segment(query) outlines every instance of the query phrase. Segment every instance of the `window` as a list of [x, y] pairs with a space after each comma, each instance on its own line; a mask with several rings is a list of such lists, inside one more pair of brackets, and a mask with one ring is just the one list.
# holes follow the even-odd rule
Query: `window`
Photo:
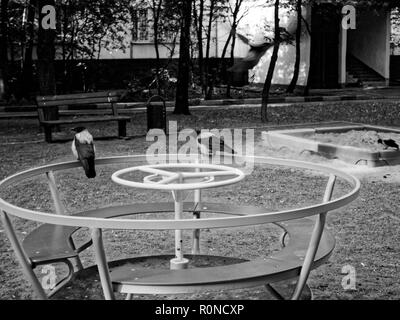
[[137, 10], [133, 10], [132, 13], [132, 20], [133, 24], [132, 33], [132, 40], [135, 41], [148, 41], [149, 39], [149, 34], [148, 27], [149, 29], [148, 20], [148, 10], [146, 9], [141, 9]]

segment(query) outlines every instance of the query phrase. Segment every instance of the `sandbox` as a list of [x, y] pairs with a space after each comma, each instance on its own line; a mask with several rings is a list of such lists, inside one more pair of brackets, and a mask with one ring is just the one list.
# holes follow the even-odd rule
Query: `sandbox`
[[262, 133], [263, 141], [270, 147], [276, 149], [286, 148], [301, 153], [306, 151], [314, 153], [320, 154], [330, 159], [336, 158], [343, 161], [357, 165], [364, 165], [372, 167], [392, 165], [400, 164], [400, 151], [392, 148], [385, 149], [384, 146], [377, 143], [378, 138], [387, 139], [391, 138], [400, 142], [400, 130], [386, 127], [360, 124], [332, 127], [312, 128], [271, 131], [266, 131]]

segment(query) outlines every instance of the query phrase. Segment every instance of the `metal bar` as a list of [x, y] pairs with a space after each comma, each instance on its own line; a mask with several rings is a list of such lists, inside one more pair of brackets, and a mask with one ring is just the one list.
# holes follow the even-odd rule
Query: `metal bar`
[[170, 183], [174, 181], [180, 177], [179, 174], [174, 174], [176, 175], [168, 177], [161, 179], [163, 180], [158, 181], [157, 183], [161, 184], [165, 184]]
[[[194, 218], [196, 219], [200, 219], [200, 211], [196, 209], [201, 207], [201, 189], [195, 189], [194, 192], [194, 204], [195, 208], [193, 214]], [[195, 229], [194, 228], [193, 233], [192, 254], [200, 254], [200, 229]], [[195, 172], [201, 172], [201, 168], [195, 168]]]
[[289, 232], [285, 231], [280, 235], [280, 241], [282, 248], [286, 247], [285, 240], [288, 233]]
[[96, 263], [97, 265], [101, 282], [105, 299], [108, 300], [115, 300], [112, 284], [111, 280], [103, 243], [102, 234], [102, 230], [97, 228], [93, 228], [91, 233], [92, 237], [95, 254]]
[[[325, 212], [320, 214], [317, 218], [307, 251], [297, 284], [291, 299], [294, 300], [298, 300], [306, 284], [311, 268], [315, 258], [324, 228], [326, 217], [327, 212]], [[326, 186], [323, 203], [330, 201], [332, 196], [335, 183], [336, 179], [336, 175], [330, 174], [328, 182]]]
[[32, 269], [30, 261], [27, 256], [24, 250], [15, 233], [12, 225], [6, 212], [0, 210], [1, 219], [5, 229], [7, 235], [16, 256], [22, 268], [25, 275], [30, 281], [35, 292], [40, 299], [46, 299], [48, 298], [45, 292], [35, 274]]
[[[78, 255], [77, 257], [71, 258], [69, 258], [73, 261], [74, 267], [77, 271], [84, 269], [83, 265]], [[72, 250], [76, 250], [75, 244], [71, 236], [68, 240], [70, 244], [70, 246], [74, 249]]]
[[[132, 229], [162, 230], [167, 229], [171, 230], [180, 229], [225, 228], [230, 227], [254, 225], [298, 219], [334, 210], [350, 203], [356, 199], [359, 193], [361, 184], [359, 180], [353, 176], [335, 169], [321, 166], [311, 163], [304, 163], [299, 161], [283, 159], [278, 159], [263, 157], [245, 157], [251, 161], [258, 163], [275, 164], [281, 166], [290, 166], [294, 167], [322, 171], [320, 172], [332, 173], [350, 183], [352, 190], [348, 193], [336, 199], [324, 204], [319, 204], [301, 208], [271, 213], [269, 208], [265, 208], [265, 214], [250, 215], [241, 217], [194, 219], [183, 219], [179, 221], [173, 220], [140, 220], [115, 218], [111, 219], [107, 219], [91, 217], [59, 215], [26, 209], [18, 207], [0, 198], [0, 207], [9, 214], [34, 221], [69, 226], [75, 226], [93, 228]], [[0, 191], [13, 184], [46, 172], [50, 170], [57, 171], [78, 167], [80, 165], [78, 161], [43, 166], [38, 168], [27, 170], [11, 176], [0, 182]], [[141, 162], [146, 161], [146, 156], [127, 156], [96, 159], [96, 165], [102, 165], [132, 162]], [[172, 155], [165, 155], [166, 159]], [[114, 211], [114, 208], [110, 208], [109, 211]]]
[[[175, 258], [170, 260], [170, 268], [174, 270], [181, 269], [187, 269], [189, 260], [184, 258], [183, 251], [183, 244], [182, 235], [183, 231], [180, 229], [175, 229]], [[175, 221], [182, 220], [183, 208], [184, 191], [175, 190], [171, 192], [173, 192], [175, 203], [174, 208], [175, 206]], [[179, 183], [183, 183], [183, 178], [180, 172], [179, 175]]]
[[157, 175], [166, 176], [174, 176], [177, 174], [174, 172], [172, 172], [155, 168], [145, 166], [141, 166], [137, 168], [139, 169], [138, 170], [148, 173], [157, 174]]
[[[51, 194], [55, 208], [56, 213], [59, 215], [64, 215], [66, 211], [64, 204], [62, 202], [60, 194], [58, 189], [53, 171], [47, 171], [46, 174], [47, 179]], [[73, 261], [74, 267], [78, 271], [83, 269], [83, 265], [78, 255], [77, 257], [71, 258], [71, 261]], [[69, 241], [72, 248], [75, 249], [75, 246], [73, 241], [70, 237]]]
[[[182, 260], [183, 258], [182, 234], [182, 230], [178, 229], [179, 230], [175, 230], [175, 255], [177, 259]], [[176, 199], [175, 200], [175, 218], [176, 220], [180, 220], [182, 218], [183, 208], [182, 198], [181, 191], [176, 191], [175, 194]]]
[[265, 284], [265, 287], [270, 294], [278, 300], [285, 300], [283, 296], [274, 288], [269, 284]]
[[182, 176], [185, 178], [195, 178], [199, 177], [216, 176], [229, 176], [236, 175], [236, 172], [224, 171], [205, 171], [203, 172], [182, 172]]
[[61, 215], [65, 214], [65, 208], [61, 200], [61, 198], [58, 190], [53, 172], [54, 171], [47, 171], [46, 174], [50, 190], [54, 204], [56, 213], [59, 215]]

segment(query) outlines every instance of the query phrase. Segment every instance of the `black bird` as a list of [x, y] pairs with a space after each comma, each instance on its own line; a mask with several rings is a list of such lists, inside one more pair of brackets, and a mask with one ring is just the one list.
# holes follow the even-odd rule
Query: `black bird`
[[393, 139], [381, 140], [383, 139], [378, 139], [378, 143], [382, 144], [384, 145], [384, 149], [387, 149], [389, 147], [394, 148], [398, 150], [399, 150], [399, 146]]
[[205, 155], [211, 156], [215, 155], [217, 151], [222, 152], [230, 153], [232, 154], [236, 154], [236, 152], [228, 145], [227, 145], [222, 137], [218, 137], [212, 133], [210, 132], [202, 132], [199, 130], [196, 131], [197, 135], [197, 143], [201, 153]]
[[[267, 50], [274, 46], [274, 41], [265, 36], [261, 32], [257, 32], [252, 41], [240, 33], [236, 33], [237, 37], [246, 44], [250, 46], [249, 50], [246, 57], [241, 60], [228, 69], [229, 72], [243, 72], [250, 69], [254, 68], [258, 63]], [[293, 38], [293, 35], [296, 29], [290, 28], [287, 30], [284, 28], [280, 28], [280, 34], [281, 38], [280, 42], [291, 42]]]
[[92, 136], [89, 132], [85, 127], [77, 127], [70, 130], [76, 133], [75, 134], [73, 142], [71, 148], [74, 155], [81, 163], [85, 171], [85, 173], [88, 178], [92, 178], [96, 177], [95, 164], [95, 149]]
[[242, 72], [246, 70], [251, 69], [258, 64], [261, 58], [266, 52], [268, 49], [274, 45], [273, 42], [262, 41], [256, 42], [252, 42], [247, 38], [241, 34], [237, 33], [237, 37], [250, 47], [246, 57], [241, 60], [228, 69], [228, 71], [233, 72]]

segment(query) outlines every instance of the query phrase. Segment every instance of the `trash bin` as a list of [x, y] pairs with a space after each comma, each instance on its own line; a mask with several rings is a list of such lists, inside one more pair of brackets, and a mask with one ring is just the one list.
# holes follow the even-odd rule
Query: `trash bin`
[[232, 86], [234, 86], [241, 87], [249, 84], [248, 73], [248, 69], [241, 71], [232, 71], [228, 73], [229, 81]]
[[2, 100], [5, 92], [4, 83], [2, 72], [1, 68], [0, 71], [0, 100]]
[[147, 131], [154, 129], [162, 129], [167, 135], [166, 112], [166, 106], [165, 99], [158, 95], [156, 95], [149, 98], [146, 105], [147, 111]]

